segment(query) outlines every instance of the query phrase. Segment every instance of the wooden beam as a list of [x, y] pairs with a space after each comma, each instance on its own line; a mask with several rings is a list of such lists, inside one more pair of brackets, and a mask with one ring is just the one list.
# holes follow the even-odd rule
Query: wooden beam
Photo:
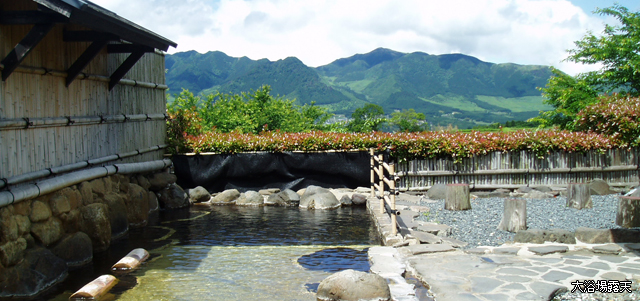
[[127, 59], [119, 66], [117, 70], [111, 75], [109, 85], [109, 90], [112, 90], [115, 86], [124, 76], [137, 62], [145, 53], [144, 50], [137, 50], [129, 55]]
[[2, 11], [0, 14], [0, 24], [7, 25], [19, 25], [36, 24], [59, 23], [67, 23], [69, 19], [64, 16], [56, 13], [48, 13], [40, 11]]
[[107, 52], [110, 53], [132, 53], [136, 51], [143, 51], [146, 53], [154, 52], [155, 48], [147, 46], [134, 44], [111, 44], [107, 45]]
[[83, 53], [69, 68], [67, 71], [66, 86], [68, 87], [75, 79], [79, 74], [100, 52], [107, 44], [110, 41], [106, 40], [102, 40], [94, 41]]
[[90, 30], [84, 30], [74, 31], [65, 30], [63, 33], [63, 42], [91, 42], [104, 40], [111, 41], [118, 41], [122, 40], [118, 36], [113, 34], [96, 31]]
[[24, 59], [29, 53], [46, 35], [53, 27], [54, 23], [49, 23], [47, 24], [36, 24], [29, 32], [1, 62], [5, 68], [2, 71], [2, 80], [5, 81]]

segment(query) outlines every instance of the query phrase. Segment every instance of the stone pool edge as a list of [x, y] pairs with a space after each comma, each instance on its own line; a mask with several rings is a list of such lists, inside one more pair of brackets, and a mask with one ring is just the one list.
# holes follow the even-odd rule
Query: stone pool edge
[[366, 203], [367, 211], [374, 222], [382, 246], [371, 247], [368, 251], [368, 256], [371, 267], [370, 272], [377, 274], [384, 278], [389, 284], [392, 299], [396, 301], [417, 301], [415, 286], [406, 282], [404, 275], [406, 270], [406, 266], [403, 262], [403, 256], [392, 245], [403, 242], [403, 238], [400, 234], [392, 235], [392, 226], [391, 219], [387, 213], [380, 213], [380, 201], [376, 198], [368, 197]]

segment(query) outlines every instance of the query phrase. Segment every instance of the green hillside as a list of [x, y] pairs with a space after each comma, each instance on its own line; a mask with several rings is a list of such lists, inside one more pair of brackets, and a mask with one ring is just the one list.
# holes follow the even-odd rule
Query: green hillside
[[200, 54], [194, 51], [167, 55], [166, 64], [168, 70], [167, 81], [171, 93], [177, 93], [186, 88], [195, 93], [211, 93], [217, 91], [228, 93], [238, 93], [254, 90], [265, 84], [270, 85], [274, 94], [293, 99], [302, 104], [314, 101], [319, 105], [325, 106], [335, 113], [350, 115], [354, 109], [369, 103], [380, 104], [388, 114], [396, 110], [413, 108], [418, 112], [425, 113], [430, 123], [443, 125], [452, 124], [462, 128], [468, 128], [478, 124], [522, 120], [538, 115], [540, 110], [549, 110], [549, 106], [543, 104], [541, 94], [537, 87], [544, 87], [551, 74], [550, 67], [544, 66], [488, 63], [462, 54], [431, 55], [420, 52], [407, 54], [381, 48], [366, 54], [360, 54], [336, 60], [330, 64], [316, 68], [308, 67], [295, 57], [291, 57], [273, 62], [265, 59], [254, 61], [245, 57], [241, 58], [230, 57], [221, 52], [211, 52]]

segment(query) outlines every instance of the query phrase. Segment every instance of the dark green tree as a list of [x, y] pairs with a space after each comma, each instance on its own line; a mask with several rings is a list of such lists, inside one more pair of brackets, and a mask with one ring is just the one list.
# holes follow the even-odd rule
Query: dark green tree
[[374, 104], [368, 104], [360, 108], [357, 108], [352, 115], [352, 121], [349, 122], [348, 127], [349, 132], [364, 132], [379, 131], [381, 126], [386, 120], [383, 116], [384, 116], [384, 111], [382, 107], [378, 105]]
[[425, 119], [426, 119], [425, 114], [416, 112], [414, 109], [409, 109], [407, 110], [403, 110], [399, 112], [394, 112], [391, 114], [391, 118], [390, 122], [392, 125], [397, 127], [399, 131], [404, 132], [419, 132], [428, 130], [428, 124]]

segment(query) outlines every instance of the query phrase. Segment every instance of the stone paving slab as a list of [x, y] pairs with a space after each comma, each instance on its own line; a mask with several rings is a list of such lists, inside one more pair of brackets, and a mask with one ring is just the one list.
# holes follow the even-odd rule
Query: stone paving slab
[[[391, 292], [395, 300], [419, 300], [410, 292], [412, 284], [401, 284], [399, 270], [408, 270], [427, 287], [437, 301], [459, 300], [547, 300], [560, 291], [573, 289], [572, 282], [590, 280], [640, 281], [640, 243], [620, 244], [586, 244], [580, 241], [576, 244], [544, 243], [539, 244], [525, 243], [506, 244], [500, 247], [484, 246], [463, 251], [455, 248], [442, 237], [433, 236], [442, 240], [437, 244], [409, 244], [417, 241], [410, 237], [419, 231], [403, 230], [407, 237], [383, 237], [383, 241], [397, 245], [397, 248], [383, 249], [371, 248], [369, 252], [380, 258], [372, 258], [372, 271], [386, 275], [389, 282], [394, 285]], [[384, 220], [384, 215], [378, 214], [376, 224], [384, 235], [390, 236], [390, 222]], [[375, 203], [371, 208], [378, 208]]]
[[[634, 256], [620, 256], [624, 261], [617, 263], [604, 262], [599, 258], [595, 256], [580, 260], [580, 265], [566, 265], [566, 260], [579, 261], [571, 258], [563, 258], [564, 254], [556, 253], [543, 256], [519, 256], [503, 254], [491, 254], [489, 258], [482, 255], [463, 253], [430, 253], [407, 257], [407, 268], [417, 275], [421, 281], [427, 283], [437, 300], [491, 300], [497, 298], [507, 300], [547, 300], [560, 290], [573, 288], [572, 282], [588, 280], [610, 279], [623, 280], [636, 278], [640, 276], [629, 268], [625, 268], [625, 263], [634, 262]], [[593, 264], [602, 267], [610, 267], [610, 270], [594, 269]], [[540, 259], [556, 259], [554, 260], [533, 260]]]

